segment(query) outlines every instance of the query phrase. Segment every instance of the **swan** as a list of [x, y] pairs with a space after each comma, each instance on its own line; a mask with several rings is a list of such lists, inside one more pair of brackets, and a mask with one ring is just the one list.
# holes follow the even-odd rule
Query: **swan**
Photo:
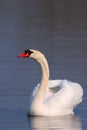
[[72, 82], [64, 79], [65, 80], [49, 80], [49, 75], [50, 75], [48, 63], [45, 57], [40, 51], [32, 49], [28, 50], [28, 49], [24, 51], [24, 53], [18, 55], [19, 58], [31, 58], [38, 62], [41, 68], [42, 72], [41, 82], [35, 87], [33, 93], [32, 93], [29, 107], [28, 114], [32, 116], [62, 116], [74, 114], [74, 109], [82, 100], [83, 92], [82, 85], [81, 87], [79, 83]]

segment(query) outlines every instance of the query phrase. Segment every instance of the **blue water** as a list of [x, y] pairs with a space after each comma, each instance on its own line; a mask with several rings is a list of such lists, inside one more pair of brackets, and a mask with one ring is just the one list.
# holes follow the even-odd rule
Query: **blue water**
[[[87, 128], [87, 97], [87, 13], [87, 0], [73, 0], [69, 1], [61, 0], [46, 0], [48, 1], [41, 0], [33, 1], [25, 0], [1, 0], [0, 3], [0, 129], [5, 130], [16, 130], [49, 129], [53, 129], [74, 130], [72, 129], [81, 130], [86, 130]], [[37, 84], [40, 80], [41, 72], [39, 66], [33, 61], [29, 59], [17, 59], [17, 55], [25, 50], [27, 48], [31, 48], [41, 50], [46, 56], [48, 60], [50, 68], [51, 73], [50, 78], [53, 79], [67, 79], [76, 82], [80, 83], [83, 87], [84, 91], [83, 102], [75, 108], [75, 116], [57, 117], [27, 117], [26, 114], [28, 109], [28, 105], [29, 97], [33, 89]]]

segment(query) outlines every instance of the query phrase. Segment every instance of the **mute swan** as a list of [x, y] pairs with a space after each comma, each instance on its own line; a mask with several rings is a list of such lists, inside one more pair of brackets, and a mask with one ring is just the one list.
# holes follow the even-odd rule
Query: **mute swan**
[[83, 91], [82, 87], [77, 83], [71, 82], [67, 80], [49, 80], [49, 68], [48, 63], [45, 57], [40, 51], [31, 49], [29, 50], [24, 50], [26, 51], [22, 54], [18, 55], [19, 58], [27, 58], [29, 57], [35, 60], [40, 64], [42, 71], [42, 77], [41, 81], [34, 90], [31, 97], [32, 97], [30, 102], [29, 111], [29, 115], [34, 116], [62, 116], [72, 114], [74, 114], [73, 109], [82, 101]]

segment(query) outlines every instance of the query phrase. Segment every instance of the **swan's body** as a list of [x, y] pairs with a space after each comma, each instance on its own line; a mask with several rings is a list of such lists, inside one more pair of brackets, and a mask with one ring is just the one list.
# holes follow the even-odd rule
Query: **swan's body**
[[72, 82], [65, 80], [49, 80], [49, 67], [47, 61], [45, 57], [40, 51], [34, 50], [30, 49], [32, 50], [26, 50], [24, 54], [20, 54], [19, 57], [28, 57], [32, 58], [37, 61], [40, 65], [42, 70], [42, 77], [41, 81], [34, 90], [31, 96], [31, 99], [29, 109], [29, 114], [35, 116], [57, 116], [73, 114], [73, 110], [82, 100], [83, 90], [81, 86], [77, 83]]

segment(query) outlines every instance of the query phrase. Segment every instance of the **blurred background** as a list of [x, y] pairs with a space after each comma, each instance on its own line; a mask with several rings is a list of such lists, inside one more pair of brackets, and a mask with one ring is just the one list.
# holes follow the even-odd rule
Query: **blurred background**
[[[83, 108], [87, 113], [86, 109], [87, 105], [86, 106], [87, 90], [87, 1], [85, 0], [27, 0], [0, 0], [0, 113], [1, 119], [0, 127], [4, 128], [5, 127], [10, 128], [8, 127], [14, 128], [13, 127], [18, 127], [18, 123], [17, 123], [21, 118], [23, 123], [19, 122], [19, 128], [22, 124], [25, 128], [24, 121], [27, 125], [25, 114], [28, 108], [29, 97], [34, 87], [40, 82], [41, 72], [39, 66], [33, 61], [29, 59], [17, 59], [17, 55], [21, 53], [26, 49], [35, 49], [39, 50], [44, 53], [48, 60], [49, 65], [50, 69], [50, 79], [67, 79], [71, 81], [78, 82], [83, 86], [84, 92], [84, 99], [83, 101], [76, 110], [77, 114], [84, 118], [86, 123], [87, 120], [83, 111]], [[13, 114], [15, 115], [15, 120], [13, 115]]]

